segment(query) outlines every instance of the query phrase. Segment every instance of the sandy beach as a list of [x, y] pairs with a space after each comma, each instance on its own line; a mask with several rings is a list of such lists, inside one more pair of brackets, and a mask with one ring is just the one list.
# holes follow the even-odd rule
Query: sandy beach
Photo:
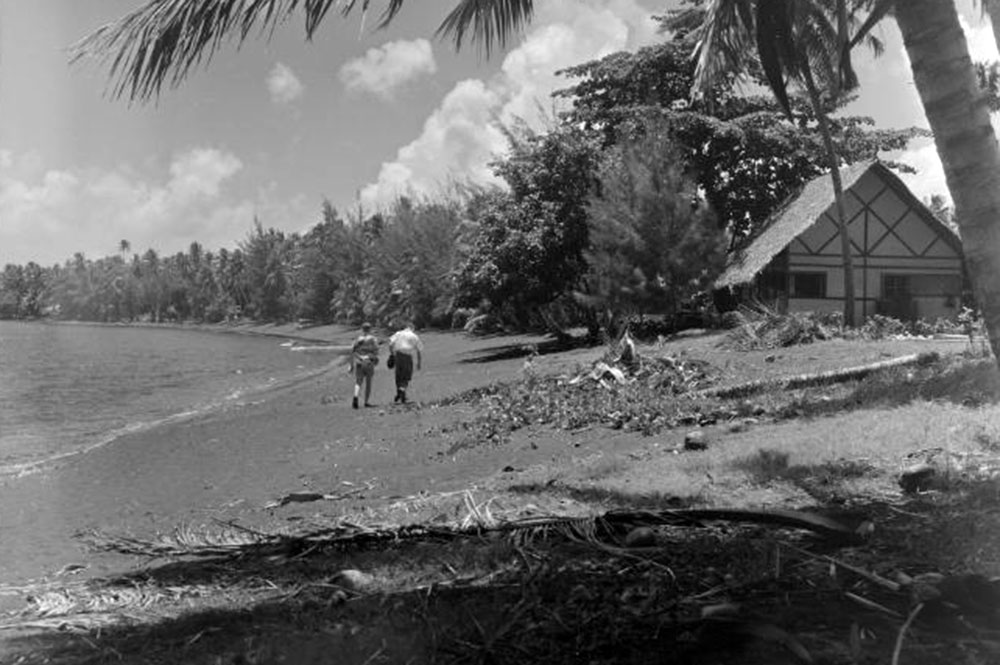
[[[72, 564], [88, 565], [86, 575], [106, 575], [129, 563], [121, 558], [89, 553], [74, 534], [93, 529], [122, 533], [143, 534], [234, 519], [244, 524], [269, 524], [294, 518], [295, 510], [269, 511], [263, 506], [291, 491], [333, 492], [350, 487], [367, 487], [353, 503], [422, 491], [466, 486], [477, 478], [499, 471], [495, 454], [465, 455], [461, 464], [446, 463], [439, 429], [449, 416], [426, 404], [462, 390], [518, 376], [523, 358], [491, 359], [501, 351], [540, 339], [527, 337], [470, 338], [462, 334], [432, 333], [422, 335], [426, 346], [424, 371], [418, 373], [410, 391], [417, 404], [393, 407], [393, 379], [383, 363], [376, 376], [373, 400], [377, 408], [351, 410], [352, 378], [331, 351], [331, 371], [290, 387], [249, 399], [202, 417], [122, 437], [99, 449], [65, 459], [18, 477], [0, 477], [0, 500], [5, 506], [0, 535], [0, 582], [8, 585], [43, 579]], [[340, 327], [297, 329], [292, 326], [239, 326], [224, 332], [262, 334], [301, 339], [307, 344], [348, 344], [354, 331]], [[324, 508], [313, 505], [302, 509], [311, 514]]]

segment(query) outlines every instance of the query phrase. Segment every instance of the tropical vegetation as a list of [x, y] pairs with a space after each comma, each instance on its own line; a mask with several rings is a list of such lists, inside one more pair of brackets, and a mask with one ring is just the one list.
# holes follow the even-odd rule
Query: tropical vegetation
[[[50, 316], [97, 321], [166, 320], [222, 321], [237, 318], [354, 323], [366, 320], [389, 324], [408, 318], [423, 326], [448, 326], [480, 313], [515, 328], [585, 326], [593, 333], [616, 330], [627, 317], [648, 313], [672, 315], [707, 290], [729, 251], [746, 244], [783, 199], [827, 168], [826, 146], [809, 104], [792, 95], [795, 122], [769, 97], [735, 95], [732, 77], [717, 80], [698, 101], [688, 99], [695, 75], [690, 36], [682, 35], [633, 53], [620, 53], [564, 70], [569, 86], [555, 94], [570, 106], [545, 132], [507, 127], [510, 149], [492, 165], [505, 188], [459, 188], [439, 201], [402, 199], [389, 209], [345, 219], [330, 203], [323, 203], [318, 222], [303, 233], [285, 233], [254, 219], [249, 234], [236, 248], [208, 251], [195, 241], [187, 251], [161, 257], [155, 250], [131, 254], [131, 243], [123, 239], [116, 254], [93, 260], [78, 254], [61, 266], [8, 266], [0, 285], [0, 317]], [[840, 158], [850, 163], [903, 147], [915, 130], [875, 130], [867, 118], [833, 117], [828, 127]]]

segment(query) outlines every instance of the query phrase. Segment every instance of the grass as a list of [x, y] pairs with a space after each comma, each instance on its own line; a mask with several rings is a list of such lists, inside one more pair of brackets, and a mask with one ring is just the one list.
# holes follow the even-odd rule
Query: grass
[[[454, 539], [428, 528], [420, 538], [263, 550], [243, 541], [207, 556], [162, 558], [123, 576], [41, 589], [17, 619], [25, 625], [8, 640], [11, 663], [326, 663], [333, 652], [343, 663], [645, 663], [651, 658], [686, 663], [793, 663], [800, 648], [828, 665], [889, 662], [903, 619], [911, 611], [909, 589], [889, 589], [877, 580], [928, 572], [1000, 575], [1000, 411], [996, 370], [991, 364], [951, 356], [928, 368], [892, 370], [844, 384], [791, 391], [772, 390], [749, 399], [699, 400], [650, 388], [656, 377], [612, 389], [545, 376], [465, 395], [439, 407], [460, 405], [452, 431], [470, 433], [450, 454], [467, 457], [496, 449], [516, 451], [540, 441], [534, 465], [476, 481], [477, 491], [425, 494], [351, 508], [302, 523], [301, 529], [334, 525], [475, 524], [553, 514], [584, 518], [591, 530], [535, 529], [510, 536], [482, 531]], [[610, 511], [657, 511], [688, 506], [806, 508], [874, 529], [863, 544], [850, 547], [788, 529], [715, 523], [654, 527], [654, 547], [622, 548], [623, 534], [602, 529], [592, 517]], [[660, 350], [712, 363], [703, 370], [717, 381], [743, 381], [755, 361], [765, 373], [808, 365], [823, 370], [909, 352], [907, 345], [837, 341], [786, 350], [770, 363], [752, 351], [735, 355], [699, 339]], [[943, 613], [935, 620], [916, 618], [903, 644], [902, 663], [973, 665], [1000, 660], [1000, 639], [983, 617]], [[932, 492], [904, 498], [895, 482], [901, 468], [927, 458], [945, 461], [949, 482]], [[343, 569], [360, 569], [374, 578], [366, 590], [346, 589], [337, 581]], [[683, 451], [683, 434], [698, 427], [708, 435], [706, 451]], [[200, 536], [182, 531], [186, 543]]]

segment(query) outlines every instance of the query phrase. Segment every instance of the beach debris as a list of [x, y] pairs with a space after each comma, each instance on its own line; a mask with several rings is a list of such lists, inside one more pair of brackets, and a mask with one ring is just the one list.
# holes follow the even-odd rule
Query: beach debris
[[700, 430], [694, 430], [686, 433], [684, 440], [684, 450], [697, 451], [706, 450], [708, 447], [708, 439], [705, 433]]
[[628, 371], [633, 372], [638, 371], [640, 364], [640, 359], [636, 349], [634, 340], [632, 338], [627, 328], [619, 343], [620, 353], [617, 362], [625, 367]]
[[927, 463], [921, 463], [910, 467], [902, 472], [898, 482], [902, 490], [906, 494], [913, 494], [930, 489], [937, 474], [937, 470], [934, 465]]
[[826, 324], [811, 313], [794, 312], [786, 314], [781, 314], [764, 308], [760, 311], [745, 307], [738, 311], [727, 312], [724, 318], [724, 326], [730, 329], [726, 336], [726, 346], [742, 351], [765, 349], [773, 349], [811, 343], [817, 341], [831, 339], [837, 336], [837, 328]]
[[624, 544], [628, 547], [650, 547], [656, 545], [656, 538], [655, 531], [649, 527], [636, 527], [627, 533]]
[[267, 503], [264, 507], [269, 509], [284, 506], [293, 503], [305, 503], [318, 501], [322, 500], [331, 501], [341, 500], [359, 495], [366, 491], [374, 489], [375, 485], [374, 481], [369, 481], [358, 487], [354, 487], [354, 484], [344, 480], [343, 484], [353, 488], [346, 491], [338, 493], [323, 493], [311, 491], [294, 491], [282, 496], [278, 499]]
[[330, 578], [330, 583], [344, 588], [348, 590], [361, 593], [371, 590], [375, 583], [375, 578], [371, 575], [356, 569], [346, 569], [340, 571]]
[[610, 388], [612, 383], [622, 384], [626, 383], [626, 377], [624, 372], [617, 367], [613, 367], [602, 361], [596, 363], [592, 369], [588, 372], [579, 374], [568, 381], [568, 385], [576, 385], [586, 380], [594, 381], [606, 388]]
[[75, 575], [89, 568], [89, 564], [71, 563], [66, 565], [58, 571], [56, 572], [56, 576]]
[[[566, 381], [566, 385], [575, 386], [585, 382], [595, 382], [607, 389], [638, 382], [642, 382], [650, 389], [659, 391], [664, 390], [677, 394], [697, 389], [713, 381], [708, 362], [670, 355], [654, 356], [641, 356], [637, 353], [630, 352], [620, 356], [619, 361], [609, 360], [597, 361], [589, 371], [579, 373]], [[627, 362], [620, 360], [626, 358]]]
[[898, 483], [905, 494], [912, 494], [929, 490], [945, 490], [961, 482], [994, 480], [1000, 478], [1000, 455], [995, 451], [958, 451], [948, 450], [942, 447], [935, 447], [912, 452], [906, 455], [907, 465], [899, 475]]
[[461, 492], [466, 516], [457, 522], [443, 512], [443, 521], [398, 525], [365, 525], [343, 521], [322, 530], [303, 534], [267, 533], [248, 528], [232, 522], [219, 522], [226, 529], [221, 532], [184, 528], [149, 539], [92, 531], [82, 536], [94, 550], [151, 556], [206, 556], [223, 555], [242, 556], [252, 549], [260, 554], [314, 551], [326, 545], [348, 546], [424, 538], [444, 539], [477, 536], [485, 532], [564, 534], [569, 538], [596, 542], [602, 533], [619, 533], [637, 527], [703, 527], [712, 522], [727, 522], [803, 530], [841, 542], [861, 543], [865, 541], [872, 529], [858, 529], [834, 519], [806, 511], [782, 510], [702, 509], [668, 509], [660, 511], [636, 511], [614, 510], [598, 515], [569, 516], [543, 515], [501, 520], [491, 510], [496, 497], [478, 503], [470, 491]]

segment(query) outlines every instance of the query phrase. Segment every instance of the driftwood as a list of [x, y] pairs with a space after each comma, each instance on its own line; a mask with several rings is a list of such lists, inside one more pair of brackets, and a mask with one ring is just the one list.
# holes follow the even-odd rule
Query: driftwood
[[713, 397], [728, 398], [745, 396], [767, 390], [786, 390], [838, 383], [862, 378], [875, 372], [895, 367], [914, 365], [926, 365], [937, 361], [941, 357], [935, 352], [924, 352], [837, 370], [769, 379], [758, 380], [732, 386], [724, 386], [703, 390], [693, 394], [702, 397]]

